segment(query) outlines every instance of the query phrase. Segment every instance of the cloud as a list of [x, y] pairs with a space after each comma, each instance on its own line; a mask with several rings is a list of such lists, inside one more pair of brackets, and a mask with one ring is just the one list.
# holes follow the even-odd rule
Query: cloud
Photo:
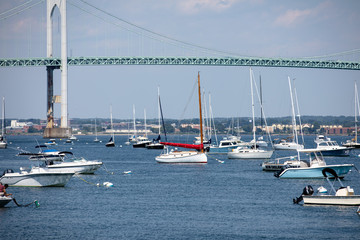
[[277, 25], [284, 26], [290, 26], [294, 24], [298, 23], [302, 21], [307, 17], [313, 14], [315, 11], [311, 9], [307, 9], [303, 10], [289, 10], [285, 12], [286, 13], [280, 16], [275, 20], [275, 24]]
[[225, 10], [229, 8], [235, 3], [239, 0], [184, 0], [179, 2], [178, 6], [181, 11], [188, 14], [193, 14], [206, 10], [215, 11], [219, 12]]

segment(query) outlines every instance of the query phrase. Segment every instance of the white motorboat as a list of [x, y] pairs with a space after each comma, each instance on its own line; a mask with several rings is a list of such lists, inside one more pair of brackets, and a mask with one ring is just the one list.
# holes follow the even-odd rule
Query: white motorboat
[[[253, 72], [251, 68], [250, 69], [250, 75], [251, 97], [252, 109], [253, 139], [252, 146], [246, 146], [248, 147], [240, 146], [230, 151], [229, 151], [227, 155], [229, 159], [270, 159], [273, 153], [273, 150], [258, 149], [257, 145], [256, 134], [255, 117], [254, 108], [253, 85]], [[261, 107], [263, 110], [262, 106]]]
[[77, 140], [77, 137], [74, 135], [72, 135], [68, 138], [73, 141]]
[[315, 139], [315, 143], [317, 144], [317, 149], [320, 150], [323, 156], [348, 156], [350, 155], [350, 151], [354, 148], [352, 148], [341, 146], [335, 141], [334, 141], [327, 137], [324, 137], [322, 134]]
[[57, 139], [50, 139], [48, 142], [44, 143], [44, 144], [48, 146], [49, 145], [57, 145], [56, 140]]
[[189, 148], [196, 149], [200, 151], [179, 151], [175, 150], [169, 151], [168, 146], [161, 155], [158, 156], [154, 159], [159, 163], [207, 163], [207, 156], [204, 152], [203, 135], [203, 125], [202, 116], [201, 101], [200, 80], [200, 76], [198, 72], [198, 87], [199, 105], [200, 127], [200, 138], [201, 142], [199, 145], [191, 144], [174, 143], [166, 142], [159, 142], [164, 145], [171, 146]]
[[5, 206], [7, 204], [13, 200], [12, 197], [8, 196], [0, 196], [0, 208]]
[[[353, 206], [360, 205], [360, 195], [355, 195], [353, 189], [349, 186], [344, 187], [338, 175], [332, 168], [326, 168], [321, 171], [327, 180], [331, 188], [329, 194], [327, 190], [323, 186], [319, 187], [317, 192], [315, 195], [313, 188], [309, 185], [303, 190], [303, 194], [298, 198], [294, 199], [294, 203], [299, 203], [303, 200], [305, 204], [328, 205], [349, 205]], [[329, 179], [328, 174], [331, 174], [335, 179], [333, 184]], [[340, 184], [340, 188], [336, 190], [334, 186], [336, 181]]]
[[6, 170], [2, 176], [1, 176], [0, 180], [3, 184], [7, 184], [10, 186], [34, 187], [64, 187], [68, 182], [74, 174], [74, 172], [54, 172], [50, 170], [46, 167], [37, 167], [33, 166], [30, 170], [23, 169], [25, 168], [20, 168], [20, 172], [15, 172], [10, 169]]
[[49, 171], [56, 172], [73, 172], [77, 174], [94, 174], [95, 171], [100, 168], [103, 164], [101, 161], [94, 160], [92, 161], [87, 160], [83, 158], [72, 158], [72, 159], [61, 161], [60, 162], [56, 161], [45, 161], [46, 167], [47, 167]]
[[7, 142], [5, 136], [5, 99], [3, 96], [2, 107], [2, 129], [0, 137], [0, 149], [6, 149], [7, 147]]
[[341, 164], [327, 165], [322, 155], [320, 150], [316, 149], [303, 149], [298, 151], [298, 153], [305, 153], [309, 155], [309, 160], [307, 161], [300, 160], [300, 167], [286, 166], [279, 171], [273, 174], [280, 179], [301, 178], [324, 178], [323, 173], [322, 174], [323, 169], [329, 168], [335, 171], [340, 178], [343, 178], [354, 166], [354, 164]]
[[145, 147], [153, 142], [151, 141], [145, 136], [138, 136], [137, 138], [137, 142], [135, 143], [133, 143], [133, 148], [147, 148]]

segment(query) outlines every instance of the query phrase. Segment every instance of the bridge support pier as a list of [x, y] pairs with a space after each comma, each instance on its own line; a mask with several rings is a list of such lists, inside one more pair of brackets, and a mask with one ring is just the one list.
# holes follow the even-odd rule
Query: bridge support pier
[[[61, 66], [53, 67], [47, 66], [47, 83], [48, 87], [47, 92], [47, 126], [44, 132], [43, 138], [58, 138], [69, 137], [71, 134], [71, 129], [68, 125], [68, 111], [67, 100], [67, 43], [66, 4], [66, 0], [47, 0], [47, 58], [53, 58], [52, 20], [53, 13], [55, 6], [59, 8], [61, 19]], [[56, 97], [54, 99], [53, 92], [53, 69], [61, 69], [61, 93], [60, 100]], [[53, 105], [54, 101], [56, 104], [57, 102], [61, 103], [61, 123], [60, 128], [54, 128], [54, 124]]]

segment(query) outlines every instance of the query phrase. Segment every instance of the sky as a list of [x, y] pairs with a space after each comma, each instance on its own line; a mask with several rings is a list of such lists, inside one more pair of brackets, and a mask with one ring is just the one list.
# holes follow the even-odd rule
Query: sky
[[[326, 0], [322, 1], [310, 0], [297, 1], [279, 0], [275, 1], [257, 0], [135, 0], [128, 1], [102, 0], [67, 0], [67, 32], [69, 57], [96, 56], [215, 56], [211, 50], [239, 56], [278, 58], [298, 58], [320, 56], [328, 56], [321, 59], [360, 61], [360, 53], [335, 56], [330, 55], [360, 48], [360, 0]], [[129, 119], [133, 117], [133, 104], [136, 109], [136, 118], [144, 118], [144, 108], [147, 118], [158, 118], [157, 89], [160, 88], [164, 118], [198, 118], [196, 95], [192, 95], [199, 71], [201, 78], [201, 85], [209, 108], [209, 94], [214, 117], [251, 117], [251, 101], [249, 67], [191, 66], [118, 66], [68, 66], [68, 118], [108, 118], [111, 104], [114, 118]], [[330, 116], [354, 116], [354, 81], [360, 82], [360, 71], [341, 70], [252, 67], [257, 83], [261, 74], [264, 110], [267, 117], [291, 116], [291, 107], [288, 78], [295, 79], [295, 83], [301, 115]], [[46, 57], [46, 2], [34, 5], [40, 1], [0, 0], [0, 58], [31, 58]], [[6, 98], [6, 118], [35, 118], [46, 119], [46, 67], [0, 67], [0, 95]], [[53, 17], [54, 56], [60, 57], [60, 20], [59, 11], [55, 9]], [[60, 70], [54, 71], [54, 94], [60, 96]], [[60, 117], [60, 104], [55, 104], [55, 117]], [[256, 116], [260, 115], [259, 106], [255, 105]], [[10, 10], [25, 3], [23, 7]], [[23, 10], [34, 4], [31, 8]]]

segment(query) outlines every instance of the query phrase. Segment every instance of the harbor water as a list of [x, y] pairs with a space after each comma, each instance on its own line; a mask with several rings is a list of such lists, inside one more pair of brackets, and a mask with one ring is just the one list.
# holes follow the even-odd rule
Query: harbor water
[[[274, 177], [273, 172], [263, 172], [260, 166], [263, 160], [230, 160], [224, 155], [210, 155], [207, 164], [194, 165], [166, 164], [158, 164], [154, 159], [162, 150], [135, 149], [124, 144], [127, 136], [115, 136], [116, 148], [105, 148], [109, 136], [98, 136], [102, 143], [93, 143], [94, 136], [78, 136], [78, 140], [71, 144], [65, 144], [65, 140], [57, 140], [58, 144], [54, 148], [73, 152], [75, 156], [83, 157], [89, 160], [101, 160], [105, 165], [94, 174], [74, 176], [65, 187], [32, 188], [28, 187], [10, 187], [6, 190], [13, 194], [19, 204], [26, 204], [38, 199], [40, 206], [18, 207], [12, 202], [0, 210], [0, 239], [231, 239], [360, 239], [360, 217], [356, 214], [357, 206], [309, 206], [293, 204], [292, 199], [301, 195], [303, 188], [307, 185], [312, 185], [315, 189], [320, 186], [329, 187], [325, 179], [320, 180], [278, 179]], [[39, 136], [8, 136], [9, 148], [0, 151], [0, 172], [10, 168], [18, 172], [20, 167], [27, 167], [31, 164], [27, 158], [16, 156], [20, 148], [34, 153], [37, 142], [42, 143], [46, 140]], [[346, 163], [354, 164], [360, 169], [360, 150], [353, 150], [350, 157], [326, 157], [327, 164]], [[354, 169], [344, 178], [343, 183], [354, 188], [355, 194], [360, 194], [360, 174]], [[315, 147], [314, 140], [316, 136], [305, 136], [306, 148]], [[290, 155], [287, 151], [276, 151], [274, 157]], [[331, 137], [340, 144], [350, 137]], [[194, 136], [181, 136], [182, 140], [192, 141]], [[111, 182], [115, 186], [106, 188], [103, 182]], [[252, 136], [243, 136], [243, 140], [250, 140]]]

